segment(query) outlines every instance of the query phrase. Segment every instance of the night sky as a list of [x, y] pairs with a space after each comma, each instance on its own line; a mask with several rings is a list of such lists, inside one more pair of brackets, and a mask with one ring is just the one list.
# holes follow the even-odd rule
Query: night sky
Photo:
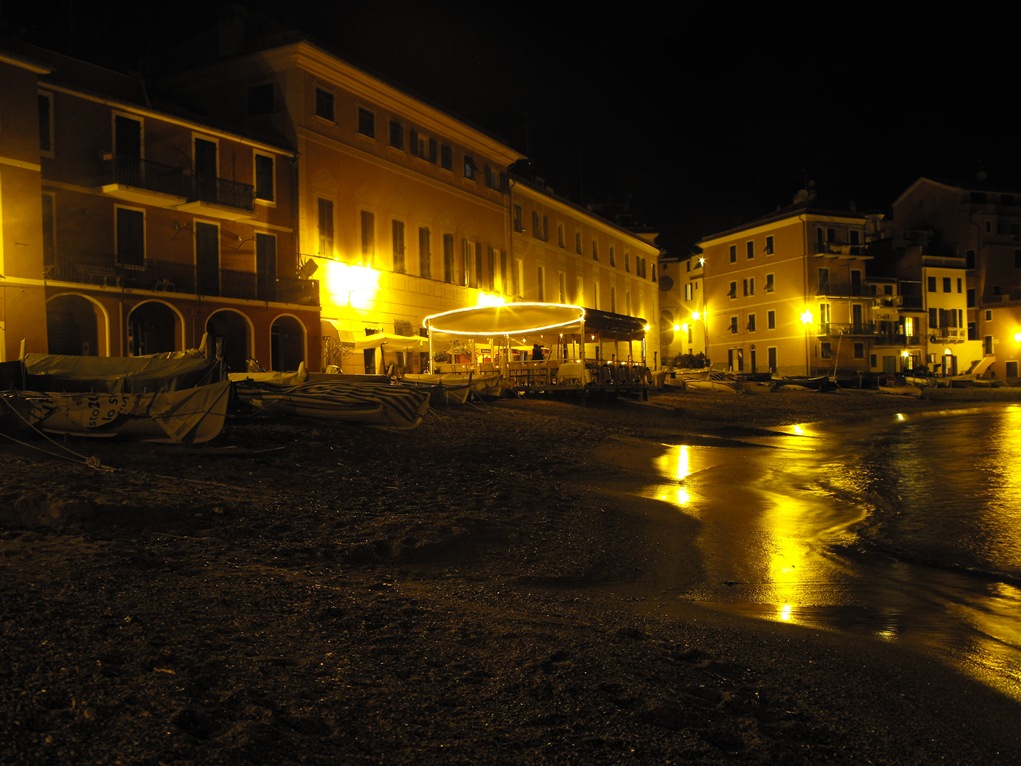
[[[789, 205], [798, 190], [812, 183], [824, 207], [882, 211], [918, 176], [969, 184], [982, 172], [990, 185], [1021, 188], [1021, 143], [1013, 114], [1019, 95], [1013, 21], [1004, 18], [939, 14], [931, 4], [816, 4], [771, 6], [773, 14], [729, 4], [532, 2], [500, 3], [383, 0], [288, 4], [251, 0], [240, 4], [265, 12], [285, 27], [298, 28], [340, 55], [497, 137], [533, 160], [535, 170], [557, 193], [577, 202], [631, 197], [638, 218], [663, 234], [659, 243], [672, 253], [686, 255], [699, 239]], [[26, 26], [43, 42], [75, 49], [82, 58], [108, 57], [111, 64], [145, 60], [145, 51], [201, 31], [201, 14], [187, 9], [214, 5], [180, 0], [163, 19], [150, 18], [152, 5], [114, 0], [58, 0], [40, 23], [34, 3], [0, 0], [7, 27]]]

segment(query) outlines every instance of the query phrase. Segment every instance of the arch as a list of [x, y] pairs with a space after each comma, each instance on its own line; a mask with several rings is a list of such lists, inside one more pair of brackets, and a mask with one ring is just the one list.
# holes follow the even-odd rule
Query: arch
[[206, 330], [209, 334], [211, 343], [218, 356], [222, 357], [229, 372], [244, 372], [247, 368], [247, 361], [252, 355], [253, 348], [252, 344], [253, 330], [249, 318], [239, 312], [227, 308], [213, 312], [206, 321]]
[[178, 309], [165, 301], [149, 300], [138, 304], [130, 311], [127, 320], [128, 355], [140, 355], [183, 350], [184, 346], [184, 321]]
[[306, 361], [306, 333], [304, 325], [297, 317], [287, 314], [283, 314], [274, 319], [270, 329], [271, 335], [271, 370], [296, 370], [301, 362]]
[[47, 353], [54, 354], [93, 356], [110, 356], [110, 325], [108, 311], [98, 302], [78, 293], [62, 293], [51, 298], [46, 302], [47, 328]]

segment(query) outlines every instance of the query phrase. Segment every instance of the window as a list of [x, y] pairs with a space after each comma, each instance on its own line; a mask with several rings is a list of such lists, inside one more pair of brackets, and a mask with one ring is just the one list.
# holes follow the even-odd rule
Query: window
[[729, 248], [729, 263], [736, 263], [737, 259], [736, 250], [736, 245], [730, 245]]
[[496, 257], [496, 250], [491, 246], [487, 246], [487, 267], [485, 272], [487, 281], [486, 287], [489, 291], [493, 291], [495, 287]]
[[747, 330], [750, 332], [754, 332], [756, 329], [756, 316], [753, 312], [748, 315], [747, 326]]
[[819, 268], [818, 273], [818, 292], [821, 294], [826, 294], [829, 289], [829, 268]]
[[[631, 269], [630, 262], [630, 254], [627, 252], [625, 252], [624, 257], [624, 269], [626, 273], [630, 273]], [[641, 274], [638, 275], [641, 276]]]
[[440, 147], [440, 164], [443, 169], [452, 171], [453, 165], [453, 153], [452, 148], [448, 145], [445, 144]]
[[52, 96], [47, 93], [39, 93], [38, 97], [39, 141], [41, 153], [47, 156], [52, 156], [53, 150], [53, 107]]
[[743, 280], [743, 294], [745, 297], [754, 295], [755, 291], [754, 278], [748, 278]]
[[419, 230], [419, 266], [420, 276], [424, 278], [431, 278], [431, 233], [428, 228], [422, 227]]
[[523, 274], [524, 264], [523, 259], [515, 259], [512, 272], [512, 294], [518, 297], [522, 297]]
[[315, 97], [315, 115], [323, 119], [333, 122], [335, 118], [334, 105], [334, 94], [321, 88], [316, 88]]
[[736, 315], [730, 317], [729, 325], [729, 329], [730, 333], [734, 334], [738, 333], [738, 318]]
[[768, 310], [767, 313], [767, 329], [776, 329], [776, 314], [775, 310]]
[[943, 293], [952, 293], [952, 279], [949, 277], [944, 277], [942, 281], [943, 285]]
[[520, 233], [524, 232], [523, 217], [523, 213], [521, 205], [517, 204], [514, 204], [513, 209], [513, 221], [514, 231]]
[[820, 354], [821, 358], [826, 359], [831, 359], [833, 356], [832, 348], [832, 344], [828, 341], [824, 341], [820, 343]]
[[143, 267], [145, 259], [144, 234], [144, 213], [140, 211], [117, 207], [116, 212], [116, 260], [118, 264]]
[[765, 290], [768, 294], [774, 292], [775, 288], [775, 282], [774, 284], [775, 275], [771, 273], [767, 273], [766, 278]]
[[533, 237], [537, 239], [541, 239], [541, 230], [539, 213], [536, 211], [532, 211], [532, 231]]
[[754, 259], [754, 242], [749, 240], [746, 244], [746, 249], [747, 259]]
[[684, 285], [684, 300], [690, 302], [693, 298], [693, 284], [689, 282]]
[[465, 155], [463, 165], [463, 175], [465, 179], [471, 180], [475, 180], [476, 176], [477, 170], [473, 157], [469, 155]]
[[333, 201], [319, 197], [318, 202], [318, 221], [317, 219], [319, 242], [319, 256], [333, 257], [334, 225], [334, 208]]
[[865, 359], [865, 347], [864, 343], [860, 342], [855, 342], [853, 345], [853, 357], [856, 359]]
[[256, 292], [258, 300], [274, 300], [277, 270], [276, 247], [277, 241], [275, 236], [256, 233]]
[[594, 238], [592, 241], [592, 259], [596, 261], [600, 260], [599, 259], [598, 254], [598, 247], [597, 242]]
[[271, 156], [257, 153], [255, 156], [255, 195], [256, 199], [268, 202], [274, 201], [275, 197], [275, 183], [274, 160]]
[[473, 278], [471, 286], [477, 288], [481, 286], [483, 270], [483, 252], [481, 243], [474, 243], [474, 269], [472, 274]]
[[537, 266], [537, 300], [541, 302], [545, 300], [545, 272], [543, 266]]
[[737, 285], [736, 281], [731, 281], [729, 284], [728, 297], [732, 298], [732, 299], [737, 297]]
[[473, 266], [474, 243], [468, 240], [463, 241], [460, 275], [457, 283], [461, 285], [476, 287]]
[[936, 291], [936, 277], [930, 275], [927, 279], [927, 291], [931, 293]]
[[956, 293], [961, 294], [962, 293], [963, 283], [962, 279], [958, 277], [956, 281], [957, 288]]
[[558, 271], [558, 301], [564, 305], [568, 302], [567, 298], [566, 277], [565, 273], [562, 271]]
[[561, 249], [565, 249], [565, 233], [563, 224], [557, 224], [557, 235], [558, 245]]
[[775, 253], [774, 244], [774, 235], [767, 235], [765, 239], [765, 246], [764, 250], [765, 254], [770, 255]]
[[455, 283], [454, 238], [452, 234], [443, 234], [443, 262], [444, 272], [443, 277], [445, 282], [452, 284]]
[[247, 113], [249, 117], [265, 115], [273, 113], [275, 109], [274, 98], [274, 87], [272, 83], [267, 83], [249, 87], [247, 94]]
[[404, 151], [404, 129], [403, 124], [396, 120], [390, 120], [389, 137], [389, 145], [393, 148]]
[[609, 266], [615, 266], [615, 249], [612, 244], [609, 248]]
[[51, 193], [43, 193], [42, 198], [42, 225], [43, 247], [43, 261], [45, 265], [49, 266], [55, 263], [56, 234], [55, 219], [55, 196]]
[[364, 108], [358, 108], [358, 133], [373, 138], [375, 137], [375, 116], [373, 112]]
[[366, 211], [361, 211], [360, 217], [362, 259], [363, 265], [373, 265], [375, 260], [375, 222], [374, 213]]
[[406, 273], [405, 246], [405, 225], [403, 221], [394, 219], [392, 222], [392, 246], [393, 268], [394, 272], [399, 273]]
[[581, 233], [576, 231], [575, 238], [575, 245], [576, 253], [580, 255], [583, 251]]

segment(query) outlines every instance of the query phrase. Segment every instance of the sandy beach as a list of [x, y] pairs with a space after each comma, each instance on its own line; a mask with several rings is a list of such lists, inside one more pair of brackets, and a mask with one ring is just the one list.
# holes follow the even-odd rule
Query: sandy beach
[[1021, 753], [1021, 704], [902, 647], [723, 614], [700, 606], [657, 602], [664, 587], [696, 584], [705, 576], [690, 522], [656, 502], [615, 490], [628, 484], [628, 462], [667, 443], [727, 445], [762, 428], [1021, 400], [1021, 388], [932, 390], [923, 398], [762, 390], [741, 394], [653, 392], [648, 399], [598, 407], [541, 399], [503, 399], [482, 405], [438, 408], [416, 430], [395, 433], [338, 424], [234, 418], [217, 441], [195, 448], [104, 441], [5, 441], [0, 453], [0, 763], [7, 764], [481, 764], [756, 763], [1009, 764]]

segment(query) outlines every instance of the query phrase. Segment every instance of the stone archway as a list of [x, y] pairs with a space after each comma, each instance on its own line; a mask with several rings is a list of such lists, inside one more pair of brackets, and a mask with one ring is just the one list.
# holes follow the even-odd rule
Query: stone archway
[[97, 306], [85, 298], [77, 295], [60, 295], [47, 302], [47, 340], [48, 352], [52, 354], [95, 356], [100, 355], [99, 317]]
[[271, 329], [271, 370], [296, 370], [301, 362], [305, 360], [305, 330], [303, 326], [296, 318], [289, 316], [282, 316], [274, 320]]
[[212, 314], [206, 322], [206, 330], [209, 335], [211, 345], [218, 355], [222, 357], [229, 372], [245, 372], [252, 347], [250, 328], [244, 316], [232, 311], [224, 310]]
[[137, 356], [165, 352], [178, 351], [176, 338], [180, 337], [177, 314], [166, 304], [156, 301], [152, 301], [138, 305], [129, 313], [128, 324], [129, 355]]

